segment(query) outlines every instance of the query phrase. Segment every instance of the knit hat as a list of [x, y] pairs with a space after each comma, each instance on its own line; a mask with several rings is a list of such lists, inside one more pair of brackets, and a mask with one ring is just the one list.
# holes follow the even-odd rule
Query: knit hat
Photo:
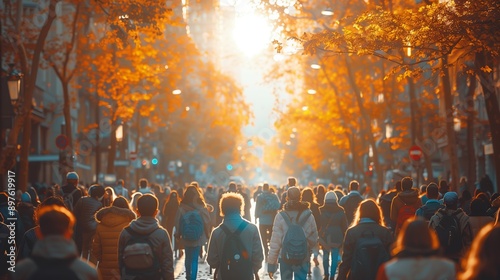
[[75, 172], [69, 172], [68, 174], [67, 172], [66, 179], [71, 180], [69, 179], [74, 180], [79, 180], [79, 177], [77, 173]]
[[24, 202], [31, 203], [31, 197], [29, 193], [26, 192], [22, 194], [21, 197], [21, 202]]
[[328, 191], [325, 196], [325, 201], [324, 199], [325, 204], [328, 203], [334, 203], [338, 201], [338, 199], [336, 193], [333, 191]]
[[287, 192], [287, 200], [290, 201], [300, 201], [301, 192], [300, 191], [297, 187], [290, 187]]
[[444, 204], [449, 205], [456, 205], [458, 202], [458, 194], [455, 192], [447, 192], [444, 196], [443, 198]]

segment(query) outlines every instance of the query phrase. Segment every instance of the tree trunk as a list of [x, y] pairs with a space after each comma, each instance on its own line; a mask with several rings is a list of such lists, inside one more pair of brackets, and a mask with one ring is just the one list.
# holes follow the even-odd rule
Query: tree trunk
[[65, 122], [65, 134], [68, 140], [68, 146], [67, 151], [70, 151], [71, 155], [70, 154], [69, 160], [66, 160], [66, 166], [63, 167], [67, 170], [70, 171], [74, 170], [73, 161], [73, 153], [74, 155], [73, 147], [72, 142], [73, 144], [72, 131], [72, 122], [70, 110], [70, 103], [68, 81], [63, 81], [61, 80], [63, 91], [64, 104], [63, 109], [64, 116]]
[[443, 92], [445, 109], [445, 122], [448, 141], [447, 147], [449, 156], [451, 177], [451, 190], [456, 191], [459, 183], [459, 170], [457, 153], [456, 140], [456, 135], [454, 129], [454, 117], [452, 104], [453, 102], [453, 98], [451, 89], [450, 76], [449, 71], [447, 67], [448, 61], [448, 57], [444, 56], [441, 67], [442, 75]]
[[494, 68], [492, 59], [490, 55], [484, 52], [476, 54], [475, 67], [478, 71], [478, 74], [483, 92], [490, 128], [494, 153], [492, 154], [496, 176], [496, 192], [500, 186], [500, 110], [498, 100], [495, 89], [495, 82], [493, 78], [493, 72], [485, 72], [479, 69], [488, 66], [492, 69]]
[[474, 144], [475, 124], [474, 119], [476, 115], [474, 107], [474, 95], [477, 84], [475, 77], [470, 77], [470, 82], [469, 86], [467, 90], [466, 100], [467, 124], [467, 158], [468, 156], [467, 165], [467, 187], [469, 191], [474, 191], [474, 185], [477, 179], [476, 168], [476, 157]]

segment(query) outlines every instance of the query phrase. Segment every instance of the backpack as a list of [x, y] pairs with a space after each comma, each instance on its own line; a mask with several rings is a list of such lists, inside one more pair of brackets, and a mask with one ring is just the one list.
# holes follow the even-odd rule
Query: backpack
[[187, 241], [195, 241], [199, 240], [204, 232], [204, 226], [202, 218], [198, 210], [193, 210], [186, 213], [181, 217], [180, 222], [180, 231], [181, 238]]
[[379, 268], [382, 264], [390, 259], [390, 256], [386, 248], [379, 237], [377, 237], [373, 231], [365, 231], [356, 242], [354, 254], [352, 260], [349, 279], [353, 279], [368, 280], [375, 279]]
[[38, 280], [57, 279], [78, 280], [79, 278], [75, 272], [70, 267], [76, 258], [77, 257], [73, 257], [64, 259], [52, 258], [45, 258], [38, 256], [31, 256], [30, 258], [34, 261], [37, 267], [36, 271], [31, 275], [30, 280]]
[[398, 232], [402, 227], [405, 221], [415, 216], [417, 208], [413, 205], [409, 205], [405, 203], [399, 210], [398, 213], [396, 224], [396, 232]]
[[337, 248], [341, 245], [340, 244], [339, 242], [334, 242], [335, 236], [342, 236], [343, 234], [339, 227], [333, 225], [334, 220], [343, 215], [342, 211], [334, 213], [333, 213], [327, 223], [326, 226], [321, 227], [321, 229], [319, 233], [319, 237], [325, 245], [333, 248]]
[[76, 187], [76, 189], [69, 193], [65, 193], [63, 196], [63, 200], [65, 205], [69, 211], [73, 212], [74, 205], [73, 196], [77, 191], [79, 191], [78, 187]]
[[147, 279], [151, 280], [160, 278], [160, 262], [153, 249], [154, 247], [148, 238], [156, 229], [148, 235], [142, 235], [136, 232], [129, 227], [124, 228], [131, 236], [125, 245], [122, 256], [125, 276], [137, 276], [133, 279]]
[[226, 280], [238, 279], [247, 280], [253, 279], [253, 265], [248, 252], [243, 243], [240, 237], [241, 232], [245, 229], [248, 223], [243, 220], [236, 230], [237, 231], [231, 232], [225, 224], [221, 224], [222, 229], [226, 235], [223, 245], [223, 249], [220, 264], [218, 271], [220, 273], [221, 279]]
[[276, 213], [277, 210], [279, 210], [281, 205], [277, 197], [273, 194], [270, 194], [264, 193], [259, 196], [264, 200], [263, 206], [262, 204], [262, 209], [264, 213]]
[[294, 265], [298, 265], [302, 264], [305, 260], [309, 258], [308, 244], [306, 235], [303, 227], [306, 221], [311, 215], [311, 211], [307, 211], [305, 215], [300, 219], [302, 213], [299, 213], [295, 220], [299, 220], [296, 222], [292, 221], [289, 215], [285, 211], [279, 212], [283, 218], [288, 225], [288, 229], [283, 240], [281, 252], [281, 257], [284, 262], [288, 264]]
[[441, 209], [438, 212], [442, 214], [442, 217], [435, 229], [439, 239], [441, 246], [444, 250], [445, 255], [449, 256], [459, 254], [463, 248], [462, 232], [461, 232], [459, 220], [457, 216], [462, 211], [456, 211], [451, 214], [447, 214], [445, 210]]

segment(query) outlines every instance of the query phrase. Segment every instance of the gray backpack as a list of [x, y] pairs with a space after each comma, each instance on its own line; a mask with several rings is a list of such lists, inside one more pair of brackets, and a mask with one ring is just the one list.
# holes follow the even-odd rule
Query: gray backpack
[[288, 229], [283, 240], [281, 252], [281, 257], [284, 262], [288, 264], [295, 265], [299, 265], [303, 263], [309, 256], [308, 244], [306, 235], [303, 227], [308, 218], [312, 215], [310, 210], [306, 210], [306, 211], [299, 213], [294, 222], [285, 211], [279, 212], [287, 224], [288, 225]]

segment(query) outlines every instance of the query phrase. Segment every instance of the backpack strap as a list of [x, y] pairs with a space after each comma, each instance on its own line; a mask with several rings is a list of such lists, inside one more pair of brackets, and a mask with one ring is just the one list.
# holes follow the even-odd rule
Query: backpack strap
[[281, 211], [280, 214], [282, 216], [286, 223], [288, 227], [290, 226], [292, 222], [290, 216], [285, 211]]
[[[298, 217], [298, 223], [302, 228], [305, 224], [305, 223], [311, 215], [312, 213], [313, 212], [309, 209], [306, 210], [298, 214], [300, 215], [296, 216]], [[301, 215], [304, 213], [305, 211], [305, 215]]]
[[234, 232], [231, 232], [229, 228], [224, 224], [221, 224], [222, 231], [223, 230], [226, 234], [227, 235], [234, 235], [239, 236], [244, 229], [245, 229], [248, 224], [247, 222], [243, 221], [242, 221], [238, 227]]

